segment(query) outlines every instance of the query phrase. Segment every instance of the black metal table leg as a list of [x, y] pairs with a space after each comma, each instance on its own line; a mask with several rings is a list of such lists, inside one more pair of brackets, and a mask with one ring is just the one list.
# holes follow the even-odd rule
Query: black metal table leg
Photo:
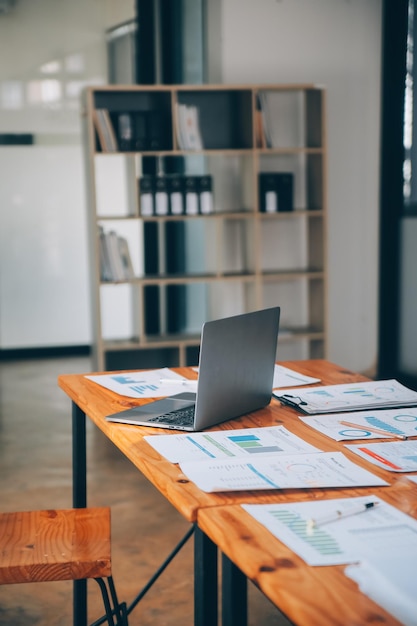
[[[87, 504], [87, 492], [86, 487], [87, 483], [86, 474], [86, 417], [84, 412], [74, 403], [72, 403], [72, 469], [73, 491], [73, 508], [84, 508]], [[87, 580], [78, 580], [73, 582], [73, 626], [87, 626]]]
[[222, 626], [247, 626], [247, 578], [241, 571], [226, 555], [222, 554]]
[[217, 560], [217, 547], [196, 525], [194, 536], [194, 626], [217, 626], [218, 622], [218, 583]]

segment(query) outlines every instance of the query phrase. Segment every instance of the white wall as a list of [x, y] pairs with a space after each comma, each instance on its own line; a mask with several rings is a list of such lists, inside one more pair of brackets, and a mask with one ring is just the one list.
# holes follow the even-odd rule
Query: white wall
[[365, 371], [373, 368], [376, 358], [377, 344], [379, 139], [380, 105], [381, 0], [209, 0], [208, 6], [211, 29], [208, 40], [211, 63], [209, 74], [209, 82], [250, 83], [319, 83], [327, 88], [328, 127], [329, 283], [329, 322], [330, 336], [329, 359], [355, 370]]
[[0, 133], [33, 133], [36, 137], [36, 145], [20, 147], [0, 147], [0, 169], [2, 181], [0, 188], [0, 349], [88, 344], [91, 340], [90, 302], [87, 259], [86, 202], [81, 125], [80, 91], [84, 85], [106, 82], [105, 29], [134, 17], [134, 0], [70, 0], [17, 0], [15, 7], [9, 14], [0, 17]]

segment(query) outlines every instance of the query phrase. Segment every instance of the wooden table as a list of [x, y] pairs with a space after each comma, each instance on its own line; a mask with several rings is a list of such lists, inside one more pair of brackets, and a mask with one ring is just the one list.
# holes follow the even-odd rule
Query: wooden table
[[[312, 498], [335, 498], [335, 489], [288, 490], [283, 492], [265, 491], [208, 494], [201, 491], [183, 475], [178, 467], [159, 455], [144, 439], [145, 435], [179, 432], [106, 422], [104, 416], [147, 402], [121, 396], [87, 379], [85, 374], [59, 376], [58, 384], [72, 400], [73, 440], [73, 507], [87, 506], [86, 475], [86, 415], [101, 430], [180, 513], [188, 521], [196, 525], [194, 541], [195, 549], [194, 621], [197, 626], [212, 626], [217, 624], [217, 543], [225, 556], [223, 560], [224, 582], [224, 624], [243, 626], [246, 616], [245, 595], [240, 595], [238, 604], [233, 601], [236, 593], [246, 594], [246, 576], [255, 581], [276, 604], [290, 615], [294, 613], [300, 624], [326, 623], [302, 621], [302, 610], [290, 610], [291, 605], [305, 605], [304, 593], [295, 594], [293, 601], [282, 602], [281, 594], [273, 595], [263, 579], [271, 580], [273, 576], [261, 576], [262, 587], [253, 571], [236, 558], [236, 552], [228, 548], [223, 519], [235, 520], [239, 530], [247, 525], [254, 537], [266, 536], [272, 544], [272, 538], [263, 527], [257, 528], [237, 505], [244, 503], [292, 502]], [[342, 445], [309, 428], [296, 418], [296, 412], [273, 399], [268, 407], [237, 419], [218, 425], [216, 429], [285, 425], [288, 429], [324, 451], [342, 450]], [[321, 384], [338, 384], [368, 380], [362, 376], [324, 360], [285, 362], [281, 364], [305, 374], [321, 378]], [[74, 586], [74, 625], [82, 626], [86, 625], [86, 581], [77, 581]], [[336, 574], [336, 587], [330, 582], [328, 593], [333, 599], [334, 618], [339, 619], [345, 591], [352, 583], [347, 583], [343, 574], [337, 575], [338, 568], [329, 568]], [[399, 508], [417, 516], [417, 487], [408, 482]], [[291, 552], [290, 562], [295, 562], [309, 580], [308, 595], [313, 594], [316, 585], [321, 585], [319, 573], [323, 568], [303, 567]], [[390, 482], [394, 487], [372, 488], [373, 492], [385, 498], [388, 493], [394, 492], [398, 479], [390, 473], [375, 467], [371, 470]], [[337, 491], [337, 497], [369, 494], [369, 487]], [[384, 615], [383, 611], [352, 589], [352, 597], [361, 597], [372, 614]], [[189, 378], [196, 378], [196, 373], [190, 368], [175, 368], [178, 373]], [[346, 451], [357, 463], [369, 468], [365, 461]], [[366, 610], [360, 623], [371, 623], [365, 616]], [[244, 533], [240, 536], [241, 546], [245, 544]], [[207, 515], [211, 509], [220, 517]], [[259, 558], [263, 559], [265, 555], [260, 549]]]
[[[237, 504], [212, 508], [201, 509], [198, 514], [198, 526], [223, 552], [223, 565], [226, 575], [223, 585], [224, 602], [223, 611], [228, 626], [242, 626], [241, 613], [246, 611], [241, 606], [241, 591], [244, 586], [246, 578], [252, 581], [290, 621], [298, 626], [358, 626], [373, 625], [400, 626], [400, 622], [358, 590], [357, 584], [344, 575], [345, 565], [318, 567], [309, 566]], [[383, 491], [371, 490], [388, 502], [417, 517], [417, 488], [404, 478], [403, 482]], [[342, 494], [343, 490], [337, 490], [337, 497]]]

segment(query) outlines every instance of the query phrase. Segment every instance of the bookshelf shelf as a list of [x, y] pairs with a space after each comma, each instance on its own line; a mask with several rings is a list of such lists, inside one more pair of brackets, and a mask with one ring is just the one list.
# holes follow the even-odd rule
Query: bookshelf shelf
[[327, 224], [326, 171], [325, 90], [314, 85], [267, 85], [169, 85], [89, 87], [85, 92], [85, 135], [90, 229], [95, 370], [101, 370], [197, 364], [200, 331], [203, 321], [279, 304], [282, 309], [278, 359], [325, 358], [327, 351], [327, 327], [326, 308], [327, 284], [326, 237]]

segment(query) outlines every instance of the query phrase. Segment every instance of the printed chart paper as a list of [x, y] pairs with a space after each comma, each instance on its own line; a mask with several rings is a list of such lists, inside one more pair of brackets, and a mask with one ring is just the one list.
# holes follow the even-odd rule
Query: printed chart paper
[[[414, 552], [417, 552], [417, 521], [373, 495], [361, 497], [279, 504], [241, 505], [245, 510], [262, 524], [276, 537], [284, 543], [308, 564], [314, 566], [345, 564], [360, 561], [365, 549], [379, 554], [385, 550], [385, 546], [391, 543], [398, 554], [407, 552], [408, 546], [412, 544]], [[378, 502], [377, 506], [362, 513], [343, 517], [335, 521], [312, 528], [309, 522], [312, 518], [316, 518], [337, 511], [345, 511], [359, 503]]]
[[115, 374], [89, 375], [85, 377], [104, 387], [121, 395], [133, 398], [152, 398], [172, 395], [179, 392], [175, 390], [176, 385], [175, 381], [178, 381], [180, 385], [183, 385], [184, 378], [168, 368], [162, 368], [153, 370], [143, 371], [123, 372]]
[[304, 413], [310, 414], [331, 413], [342, 411], [350, 411], [383, 408], [392, 408], [406, 406], [417, 406], [417, 392], [406, 387], [394, 379], [386, 380], [372, 381], [305, 388], [291, 388], [274, 391], [274, 396], [284, 403], [299, 409]]
[[350, 461], [340, 452], [323, 452], [318, 454], [302, 454], [277, 457], [260, 458], [249, 461], [245, 459], [217, 460], [203, 462], [199, 461], [193, 461], [180, 463], [181, 471], [204, 492], [212, 492], [275, 489], [336, 487], [381, 486], [389, 484], [378, 477]]
[[[197, 392], [197, 380], [187, 379], [166, 367], [154, 370], [122, 372], [117, 374], [109, 374], [87, 375], [86, 378], [120, 395], [133, 398], [156, 398], [174, 395], [183, 391]], [[321, 379], [309, 377], [284, 367], [275, 365], [273, 387], [296, 385], [306, 385], [317, 382]], [[198, 368], [193, 369], [198, 372]]]
[[276, 455], [320, 452], [320, 450], [291, 433], [282, 426], [269, 427], [211, 431], [197, 433], [157, 435], [145, 436], [145, 440], [170, 462], [175, 463], [190, 461], [199, 461], [204, 462], [213, 459], [232, 459], [236, 457], [257, 458], [267, 455]]
[[273, 388], [282, 388], [303, 385], [307, 385], [320, 382], [320, 379], [304, 375], [296, 371], [281, 365], [275, 364], [273, 384]]
[[[345, 413], [314, 415], [316, 416], [298, 416], [302, 422], [334, 440], [339, 441], [361, 439], [376, 439], [394, 437], [398, 435], [403, 435], [407, 437], [417, 436], [417, 408], [408, 408], [404, 409], [380, 409], [376, 411], [362, 411]], [[341, 423], [345, 421], [358, 426], [348, 426]], [[369, 428], [384, 431], [378, 434]]]
[[410, 440], [408, 441], [388, 442], [369, 444], [361, 444], [355, 445], [349, 444], [345, 446], [364, 459], [386, 470], [394, 472], [400, 472], [417, 471], [417, 440]]

